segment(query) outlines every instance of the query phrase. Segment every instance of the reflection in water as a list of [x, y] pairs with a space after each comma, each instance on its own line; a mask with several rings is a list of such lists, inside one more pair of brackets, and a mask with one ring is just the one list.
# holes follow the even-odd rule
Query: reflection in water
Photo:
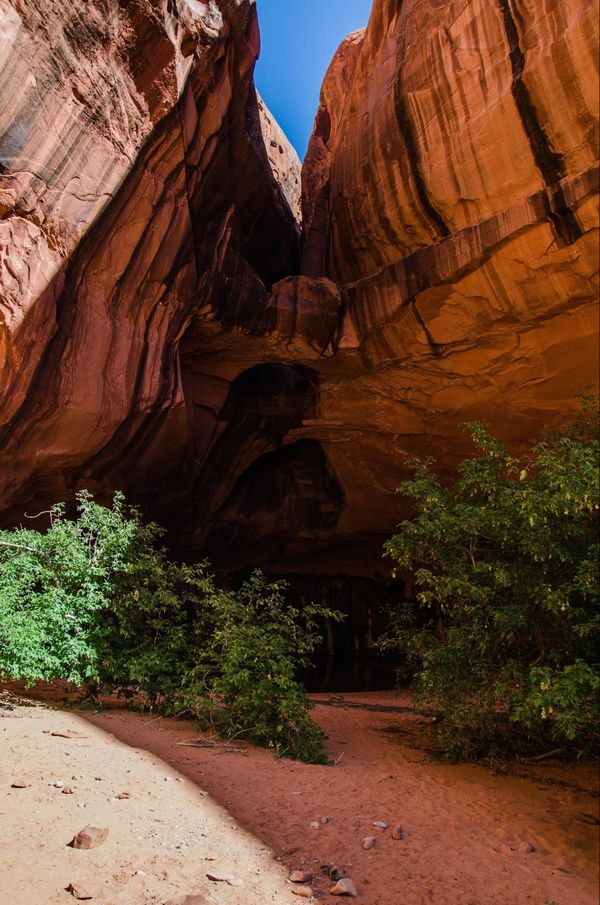
[[303, 679], [305, 687], [309, 692], [320, 693], [328, 692], [335, 693], [392, 690], [395, 686], [395, 673], [397, 666], [392, 663], [366, 658], [342, 656], [325, 656], [315, 660], [314, 664], [304, 671]]

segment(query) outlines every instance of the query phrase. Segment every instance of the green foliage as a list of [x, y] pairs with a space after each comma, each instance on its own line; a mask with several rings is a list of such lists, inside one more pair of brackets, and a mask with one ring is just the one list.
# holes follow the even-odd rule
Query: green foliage
[[29, 681], [48, 680], [61, 676], [79, 684], [96, 676], [98, 668], [98, 654], [92, 638], [97, 622], [97, 615], [108, 603], [113, 593], [114, 575], [122, 559], [122, 551], [128, 545], [131, 526], [121, 519], [123, 500], [116, 497], [113, 509], [93, 508], [88, 495], [81, 494], [78, 501], [80, 519], [75, 523], [64, 519], [64, 507], [57, 505], [51, 511], [52, 526], [45, 535], [34, 530], [0, 531], [0, 674]]
[[312, 705], [295, 677], [298, 667], [308, 665], [309, 657], [319, 640], [316, 617], [339, 618], [339, 614], [314, 604], [307, 604], [301, 612], [285, 603], [283, 593], [286, 583], [276, 582], [266, 585], [260, 572], [255, 572], [236, 594], [214, 594], [208, 602], [212, 629], [201, 661], [187, 678], [186, 700], [227, 738], [244, 735], [258, 744], [273, 748], [276, 753], [309, 762], [328, 763], [323, 746], [324, 734], [308, 715]]
[[157, 545], [162, 532], [156, 525], [143, 523], [138, 512], [125, 504], [122, 494], [116, 494], [111, 507], [98, 506], [86, 491], [77, 495], [78, 518], [67, 520], [62, 504], [51, 509], [51, 526], [46, 533], [23, 529], [0, 532], [0, 676], [29, 682], [65, 678], [76, 684], [101, 685], [132, 697], [140, 692], [155, 705], [175, 711], [191, 709], [228, 736], [244, 731], [255, 742], [274, 748], [276, 752], [312, 762], [326, 762], [323, 733], [309, 717], [310, 702], [294, 675], [298, 666], [305, 662], [317, 642], [315, 619], [320, 615], [335, 615], [313, 604], [300, 612], [284, 604], [283, 583], [269, 584], [256, 572], [238, 593], [219, 589], [205, 564], [190, 566], [173, 563]]
[[[184, 606], [194, 600], [203, 575], [197, 570], [171, 563], [155, 545], [162, 531], [154, 524], [143, 525], [137, 511], [126, 506], [122, 493], [115, 495], [111, 508], [100, 506], [84, 491], [77, 495], [77, 520], [67, 520], [62, 504], [51, 509], [51, 527], [45, 534], [27, 529], [0, 533], [0, 674], [32, 682], [63, 677], [76, 684], [101, 681], [136, 685], [149, 695], [171, 688], [186, 646], [182, 629]], [[157, 641], [164, 636], [164, 649]]]
[[582, 746], [597, 738], [598, 656], [598, 438], [589, 408], [574, 426], [535, 445], [528, 456], [517, 460], [480, 423], [467, 426], [479, 455], [461, 462], [457, 483], [445, 488], [431, 469], [432, 460], [413, 462], [415, 478], [404, 483], [399, 491], [414, 502], [416, 513], [384, 547], [399, 568], [415, 574], [416, 610], [396, 616], [382, 645], [403, 650], [416, 669], [416, 702], [442, 717], [442, 740], [449, 754], [471, 756], [490, 751], [501, 729], [512, 723], [512, 733], [554, 743], [575, 742]]

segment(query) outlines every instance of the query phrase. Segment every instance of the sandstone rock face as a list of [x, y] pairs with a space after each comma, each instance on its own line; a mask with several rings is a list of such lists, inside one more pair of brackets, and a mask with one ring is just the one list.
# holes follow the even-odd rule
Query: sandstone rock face
[[257, 92], [262, 137], [266, 148], [270, 166], [276, 181], [282, 190], [295, 219], [300, 227], [302, 217], [301, 206], [301, 177], [302, 169], [299, 159], [290, 146], [286, 136], [266, 106], [263, 100]]
[[335, 378], [323, 375], [320, 393], [320, 435], [330, 434], [323, 447], [348, 501], [337, 528], [373, 533], [400, 513], [389, 491], [402, 480], [402, 461], [407, 453], [434, 454], [447, 474], [467, 448], [457, 426], [462, 421], [485, 418], [511, 447], [519, 447], [562, 418], [573, 406], [572, 394], [597, 381], [598, 161], [598, 93], [594, 59], [599, 24], [596, 0], [534, 0], [518, 6], [508, 0], [465, 3], [458, 0], [375, 0], [368, 29], [343, 43], [328, 72], [303, 173], [304, 237], [303, 270], [313, 277], [326, 276], [340, 286], [343, 313], [335, 345]]
[[258, 564], [278, 570], [363, 573], [381, 569], [380, 546], [402, 516], [394, 490], [404, 477], [406, 455], [435, 454], [447, 475], [468, 449], [458, 424], [484, 417], [513, 448], [529, 441], [572, 408], [572, 394], [596, 378], [597, 219], [596, 0], [530, 0], [517, 6], [510, 0], [375, 0], [368, 28], [347, 38], [329, 68], [302, 177], [303, 243], [299, 266], [299, 162], [251, 83], [260, 39], [254, 0], [133, 0], [0, 0], [0, 513], [10, 525], [85, 486], [106, 500], [117, 487], [170, 529], [170, 541], [187, 554], [208, 553], [219, 568]]
[[[299, 207], [299, 160], [254, 92], [251, 73], [260, 44], [254, 2], [191, 3], [186, 0], [157, 4], [142, 0], [123, 5], [115, 0], [19, 3], [0, 0], [1, 33], [0, 82], [0, 345], [3, 366], [0, 388], [0, 504], [8, 521], [28, 510], [68, 496], [82, 483], [106, 496], [118, 485], [137, 496], [168, 500], [177, 492], [188, 457], [188, 428], [180, 350], [182, 338], [194, 320], [208, 329], [221, 316], [229, 327], [251, 309], [260, 322], [270, 286], [296, 269], [298, 225], [290, 207]], [[276, 158], [265, 145], [264, 134], [277, 138]], [[227, 307], [228, 297], [236, 296], [231, 313]]]
[[356, 67], [365, 35], [365, 28], [349, 35], [342, 43], [335, 54], [324, 79], [319, 106], [306, 158], [302, 171], [302, 199], [303, 229], [302, 272], [314, 276], [321, 276], [326, 270], [325, 243], [330, 215], [329, 194], [333, 149], [337, 147], [338, 130], [343, 121], [342, 114], [345, 99], [354, 81]]

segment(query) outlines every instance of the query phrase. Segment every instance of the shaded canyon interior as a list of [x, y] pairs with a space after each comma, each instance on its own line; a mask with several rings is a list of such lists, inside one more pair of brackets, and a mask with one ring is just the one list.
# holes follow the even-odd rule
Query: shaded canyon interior
[[395, 490], [408, 473], [407, 456], [434, 455], [446, 479], [470, 448], [460, 424], [484, 419], [511, 448], [520, 449], [574, 409], [574, 394], [597, 380], [598, 164], [598, 0], [375, 0], [368, 27], [344, 40], [326, 75], [304, 168], [253, 86], [253, 70], [260, 43], [257, 8], [251, 0], [0, 0], [0, 511], [9, 526], [86, 486], [106, 502], [116, 488], [169, 530], [169, 544], [184, 557], [208, 555], [221, 570], [258, 565], [275, 572], [369, 575], [382, 570], [381, 546], [405, 513]]

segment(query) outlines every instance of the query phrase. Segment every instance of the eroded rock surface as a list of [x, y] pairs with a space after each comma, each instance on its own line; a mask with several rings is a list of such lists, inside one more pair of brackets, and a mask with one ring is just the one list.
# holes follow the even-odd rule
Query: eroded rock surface
[[314, 277], [327, 276], [341, 288], [343, 317], [336, 337], [335, 378], [324, 380], [320, 395], [320, 429], [330, 434], [324, 448], [349, 502], [337, 526], [371, 533], [384, 524], [392, 528], [395, 506], [389, 491], [402, 477], [401, 463], [407, 452], [435, 455], [446, 473], [468, 449], [457, 427], [464, 420], [485, 419], [515, 449], [562, 419], [573, 406], [573, 394], [597, 382], [598, 162], [597, 78], [593, 62], [598, 33], [598, 4], [593, 0], [537, 0], [525, 4], [426, 0], [375, 0], [369, 27], [344, 41], [329, 68], [303, 173], [304, 234], [303, 271]]
[[[221, 317], [226, 327], [261, 321], [271, 285], [296, 270], [299, 228], [297, 223], [299, 164], [296, 156], [254, 91], [251, 75], [260, 44], [254, 2], [166, 3], [70, 2], [2, 2], [1, 110], [0, 333], [3, 362], [0, 400], [2, 501], [7, 517], [66, 496], [83, 483], [104, 494], [119, 486], [136, 495], [166, 501], [180, 489], [189, 454], [180, 343], [194, 320], [208, 326]], [[265, 145], [264, 135], [277, 138], [277, 159]]]
[[573, 393], [596, 379], [598, 225], [597, 0], [534, 0], [516, 9], [511, 1], [376, 0], [368, 27], [343, 42], [328, 71], [302, 178], [304, 234], [299, 258], [299, 161], [253, 86], [252, 73], [260, 42], [253, 0], [118, 2], [114, 0], [0, 0], [0, 348], [4, 363], [0, 386], [0, 509], [8, 525], [85, 485], [105, 499], [118, 487], [171, 530], [171, 541], [187, 553], [207, 551], [218, 566], [266, 565], [279, 570], [369, 572], [379, 568], [380, 546], [402, 516], [394, 490], [405, 476], [406, 455], [435, 454], [447, 476], [468, 448], [458, 424], [484, 418], [513, 447], [524, 445], [573, 408]]

